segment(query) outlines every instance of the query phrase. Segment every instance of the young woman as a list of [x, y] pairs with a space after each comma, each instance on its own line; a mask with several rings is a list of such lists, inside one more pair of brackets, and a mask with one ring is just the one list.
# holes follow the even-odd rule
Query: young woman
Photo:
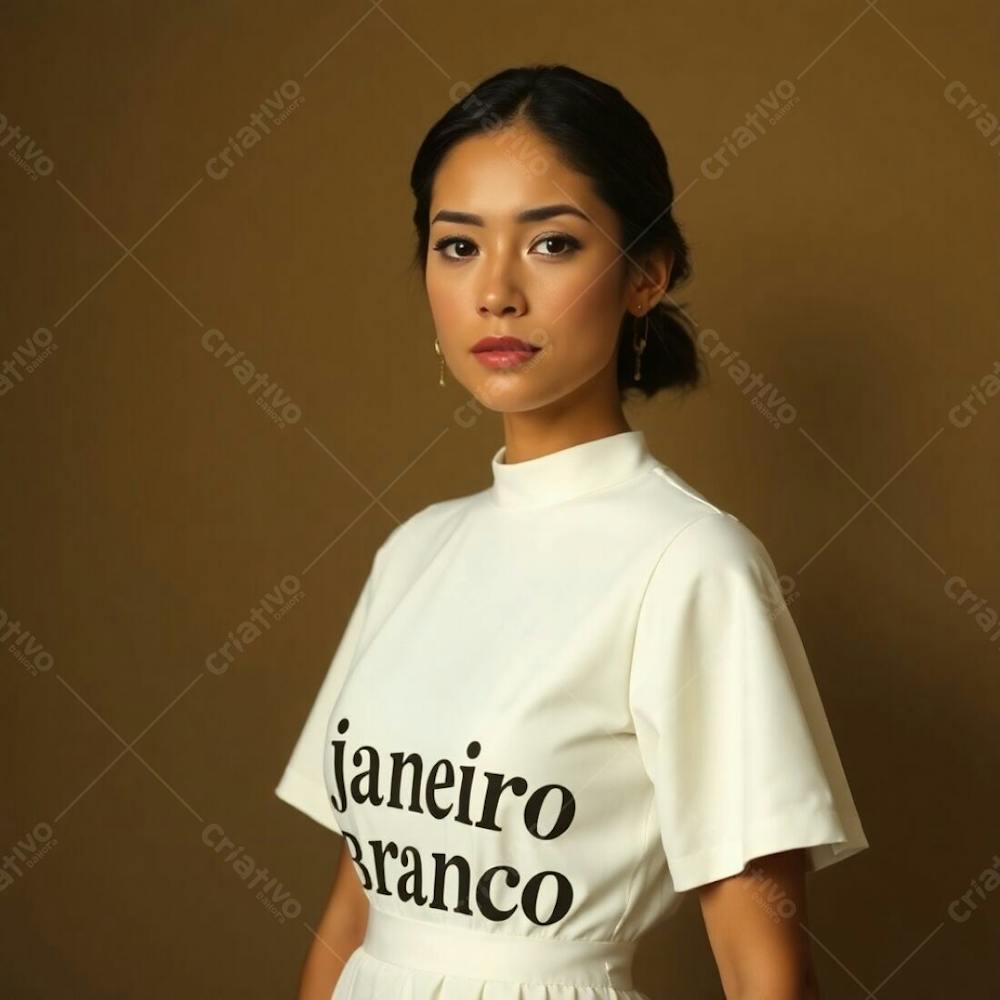
[[816, 995], [805, 918], [805, 875], [868, 847], [816, 685], [768, 553], [753, 533], [655, 458], [622, 413], [627, 396], [696, 386], [700, 375], [690, 327], [666, 294], [689, 274], [688, 249], [672, 213], [673, 190], [663, 150], [643, 116], [615, 88], [563, 66], [539, 66], [502, 71], [459, 99], [425, 137], [412, 170], [418, 252], [437, 335], [441, 382], [447, 370], [480, 405], [502, 415], [505, 443], [492, 456], [489, 488], [429, 505], [395, 528], [381, 547], [276, 793], [345, 839], [336, 885], [304, 972], [301, 996], [341, 1000], [643, 1000], [630, 975], [637, 940], [696, 888], [726, 996], [795, 1000]]

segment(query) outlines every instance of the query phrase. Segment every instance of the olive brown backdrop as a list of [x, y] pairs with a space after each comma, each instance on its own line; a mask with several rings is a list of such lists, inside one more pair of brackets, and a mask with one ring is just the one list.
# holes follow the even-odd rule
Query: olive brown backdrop
[[[451, 381], [439, 388], [433, 324], [411, 258], [409, 164], [428, 126], [480, 79], [510, 65], [561, 61], [618, 85], [649, 119], [666, 149], [697, 276], [676, 294], [697, 321], [709, 382], [690, 398], [663, 397], [628, 410], [658, 456], [763, 539], [783, 576], [872, 848], [810, 879], [809, 928], [825, 1000], [984, 1000], [997, 994], [1000, 915], [997, 708], [1000, 692], [998, 537], [1000, 412], [996, 307], [1000, 10], [993, 4], [846, 0], [785, 4], [331, 2], [99, 3], [5, 3], [2, 18], [0, 204], [5, 222], [0, 395], [4, 463], [0, 605], [5, 791], [0, 827], [1, 994], [13, 998], [290, 997], [333, 877], [340, 840], [272, 794], [377, 547], [393, 526], [430, 502], [487, 487], [502, 425]], [[655, 929], [638, 951], [637, 981], [652, 997], [717, 998], [722, 994], [694, 893], [675, 919]], [[268, 375], [274, 409], [236, 379], [216, 353], [226, 344]], [[217, 848], [226, 837], [277, 881], [261, 894]], [[219, 652], [256, 608], [262, 631], [227, 660]], [[295, 594], [283, 614], [262, 611], [270, 593]]]

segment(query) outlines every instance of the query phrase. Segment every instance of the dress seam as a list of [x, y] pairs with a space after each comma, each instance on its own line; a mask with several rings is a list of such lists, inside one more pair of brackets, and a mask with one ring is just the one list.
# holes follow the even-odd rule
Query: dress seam
[[[389, 961], [374, 955], [362, 945], [361, 949], [369, 960], [392, 968], [399, 969], [409, 974], [418, 973], [431, 976], [437, 976], [443, 979], [450, 978], [461, 979], [480, 984], [497, 983], [506, 986], [512, 985], [512, 981], [490, 977], [468, 976], [453, 972], [444, 973]], [[588, 991], [605, 997], [609, 989], [623, 995], [635, 994], [635, 989], [625, 990], [604, 984], [598, 985], [558, 980], [516, 980], [516, 986], [560, 987], [571, 988], [576, 991]]]
[[[713, 508], [713, 512], [697, 517], [681, 526], [669, 539], [652, 564], [642, 589], [636, 614], [636, 628], [633, 633], [628, 666], [627, 691], [631, 692], [633, 671], [635, 659], [636, 641], [638, 633], [638, 624], [642, 616], [648, 591], [661, 562], [668, 551], [685, 531], [704, 520], [719, 516], [726, 517], [726, 513]], [[629, 713], [632, 716], [631, 709]]]
[[682, 485], [668, 475], [669, 469], [660, 462], [655, 471], [657, 472], [664, 483], [674, 490], [682, 493], [702, 506], [707, 507], [720, 514], [727, 514], [728, 512], [723, 510], [706, 499], [689, 489], [686, 485]]
[[369, 902], [371, 908], [392, 918], [404, 920], [427, 926], [429, 922], [432, 926], [442, 928], [462, 934], [468, 934], [492, 939], [509, 940], [545, 941], [583, 943], [603, 945], [618, 945], [630, 942], [623, 942], [615, 938], [596, 939], [579, 937], [565, 938], [551, 936], [531, 935], [520, 935], [501, 933], [494, 933], [443, 922], [430, 922], [423, 919], [395, 912], [373, 905]]
[[623, 910], [614, 928], [613, 936], [616, 937], [626, 919], [630, 915], [633, 889], [640, 870], [645, 862], [649, 840], [650, 822], [655, 804], [655, 795], [650, 795], [642, 828], [642, 835], [640, 839], [640, 850], [635, 864], [626, 884], [626, 895]]

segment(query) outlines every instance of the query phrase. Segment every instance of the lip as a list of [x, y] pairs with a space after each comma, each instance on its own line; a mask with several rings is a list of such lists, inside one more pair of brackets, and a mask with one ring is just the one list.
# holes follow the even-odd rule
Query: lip
[[471, 350], [475, 357], [485, 366], [493, 370], [517, 368], [531, 359], [541, 348], [537, 348], [515, 337], [509, 336], [487, 337], [477, 342]]
[[523, 352], [534, 353], [539, 349], [524, 341], [512, 336], [491, 336], [480, 339], [471, 349], [473, 353], [498, 352]]

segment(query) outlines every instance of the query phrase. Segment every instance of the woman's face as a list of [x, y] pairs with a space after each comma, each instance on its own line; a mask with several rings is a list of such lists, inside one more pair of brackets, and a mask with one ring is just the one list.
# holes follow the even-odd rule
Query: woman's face
[[[499, 412], [525, 412], [552, 404], [583, 387], [596, 388], [617, 401], [616, 364], [617, 335], [624, 311], [631, 303], [627, 262], [619, 247], [619, 226], [613, 211], [597, 197], [588, 178], [564, 166], [553, 149], [537, 132], [519, 128], [465, 139], [450, 150], [438, 169], [432, 192], [426, 286], [437, 335], [450, 373], [484, 406]], [[536, 350], [528, 352], [483, 351], [482, 339], [514, 336]], [[536, 217], [518, 219], [518, 215], [537, 210]]]

